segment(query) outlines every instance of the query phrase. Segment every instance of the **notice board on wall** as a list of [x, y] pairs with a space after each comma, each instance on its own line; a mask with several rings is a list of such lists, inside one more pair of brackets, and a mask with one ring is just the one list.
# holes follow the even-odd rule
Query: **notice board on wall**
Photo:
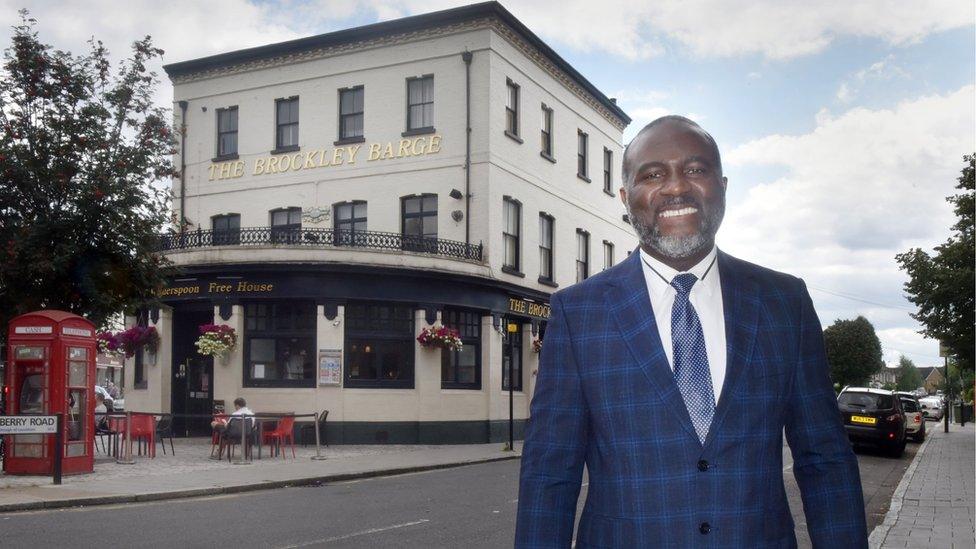
[[318, 358], [319, 370], [319, 386], [340, 386], [342, 378], [341, 357], [341, 350], [335, 349], [320, 349]]

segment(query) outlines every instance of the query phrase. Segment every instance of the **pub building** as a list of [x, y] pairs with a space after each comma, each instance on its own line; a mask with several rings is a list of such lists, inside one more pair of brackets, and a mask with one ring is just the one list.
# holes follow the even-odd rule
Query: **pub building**
[[[242, 395], [256, 412], [329, 412], [326, 427], [329, 443], [481, 443], [507, 440], [511, 383], [517, 437], [525, 423], [538, 365], [537, 340], [544, 340], [550, 294], [615, 264], [637, 245], [618, 197], [623, 132], [629, 116], [498, 3], [489, 2], [166, 65], [173, 86], [176, 123], [184, 129], [176, 160], [180, 176], [173, 181], [173, 207], [188, 229], [162, 236], [162, 253], [179, 269], [159, 295], [162, 306], [127, 320], [156, 326], [162, 341], [156, 354], [140, 353], [125, 366], [126, 409], [206, 414]], [[239, 338], [234, 350], [220, 359], [201, 356], [194, 345], [202, 324], [231, 325]], [[459, 330], [464, 345], [460, 351], [425, 348], [415, 338], [435, 322]], [[208, 430], [208, 421], [176, 423], [180, 433]]]

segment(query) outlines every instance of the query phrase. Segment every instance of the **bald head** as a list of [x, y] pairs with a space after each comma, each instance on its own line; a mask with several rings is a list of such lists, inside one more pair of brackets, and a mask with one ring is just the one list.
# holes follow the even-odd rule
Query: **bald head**
[[719, 175], [722, 173], [720, 153], [716, 142], [712, 136], [691, 119], [677, 115], [667, 115], [658, 118], [644, 126], [625, 148], [623, 154], [622, 167], [623, 185], [628, 189], [632, 183], [633, 169], [630, 157], [630, 153], [641, 140], [649, 134], [658, 129], [667, 126], [684, 126], [689, 130], [699, 134], [707, 143], [714, 154], [715, 160]]

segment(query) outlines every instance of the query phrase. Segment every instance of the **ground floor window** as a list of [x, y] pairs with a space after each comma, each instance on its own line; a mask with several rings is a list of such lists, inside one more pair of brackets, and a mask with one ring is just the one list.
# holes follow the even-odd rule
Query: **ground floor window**
[[502, 391], [509, 391], [510, 373], [514, 383], [512, 390], [517, 391], [522, 391], [522, 324], [516, 320], [510, 319], [505, 320], [505, 336], [503, 345], [502, 360]]
[[345, 308], [344, 387], [356, 388], [414, 388], [414, 351], [416, 345], [413, 332], [413, 308], [407, 305], [385, 304], [361, 302], [349, 302]]
[[442, 389], [481, 389], [481, 347], [480, 343], [481, 325], [481, 314], [476, 312], [446, 309], [442, 312], [442, 325], [455, 329], [460, 333], [463, 345], [461, 350], [441, 350]]
[[248, 387], [315, 387], [315, 302], [263, 302], [245, 304], [245, 352], [244, 385]]

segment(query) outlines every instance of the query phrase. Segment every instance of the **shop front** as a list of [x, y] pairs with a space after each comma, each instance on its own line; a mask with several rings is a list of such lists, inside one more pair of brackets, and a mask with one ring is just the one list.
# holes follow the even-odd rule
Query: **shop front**
[[[187, 268], [161, 292], [162, 308], [148, 312], [144, 320], [158, 329], [163, 341], [154, 365], [136, 357], [126, 404], [131, 410], [170, 411], [176, 414], [206, 414], [241, 395], [255, 411], [309, 413], [330, 410], [326, 427], [330, 443], [473, 443], [507, 440], [510, 404], [520, 434], [526, 416], [538, 354], [532, 351], [548, 316], [547, 295], [493, 280], [444, 272], [306, 264], [307, 265], [228, 265]], [[201, 326], [214, 324], [232, 327], [238, 342], [228, 355], [216, 358], [201, 355], [196, 345]], [[463, 344], [460, 349], [426, 348], [416, 340], [423, 328], [442, 325], [456, 330]], [[174, 428], [178, 435], [200, 435], [210, 432], [207, 419], [178, 419]]]

